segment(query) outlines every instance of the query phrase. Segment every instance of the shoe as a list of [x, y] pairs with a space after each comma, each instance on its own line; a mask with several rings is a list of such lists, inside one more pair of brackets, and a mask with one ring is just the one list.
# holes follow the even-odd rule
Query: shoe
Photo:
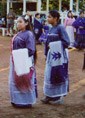
[[26, 105], [22, 105], [13, 103], [11, 103], [13, 107], [18, 108], [32, 108], [32, 105], [30, 104]]
[[69, 46], [68, 49], [72, 49], [73, 47], [74, 46]]
[[51, 99], [52, 101], [52, 98], [47, 96], [45, 98], [41, 99], [41, 102], [45, 104], [48, 104]]
[[56, 99], [52, 99], [52, 100], [48, 102], [51, 104], [63, 104], [64, 103], [63, 98], [62, 96], [61, 98], [57, 100]]

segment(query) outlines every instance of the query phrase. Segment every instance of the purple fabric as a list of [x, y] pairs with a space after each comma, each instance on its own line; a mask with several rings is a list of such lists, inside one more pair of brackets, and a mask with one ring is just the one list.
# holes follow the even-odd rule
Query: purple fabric
[[47, 39], [45, 45], [45, 53], [46, 57], [49, 49], [49, 47], [48, 46], [50, 42], [59, 41], [59, 40], [62, 41], [64, 48], [68, 48], [68, 47], [70, 43], [70, 41], [67, 33], [64, 26], [60, 24], [59, 24], [55, 26], [53, 26], [50, 30], [48, 36], [47, 34]]
[[[35, 34], [40, 36], [42, 33], [43, 26], [40, 21], [38, 21], [35, 17], [34, 20], [34, 30]], [[36, 30], [37, 28], [37, 32], [36, 34]]]
[[35, 50], [35, 39], [33, 33], [27, 30], [28, 31], [19, 32], [15, 38], [13, 44], [13, 50], [23, 48], [27, 48], [29, 50], [29, 54], [30, 56], [34, 54]]
[[58, 84], [64, 82], [65, 82], [68, 77], [68, 64], [69, 63], [57, 66], [52, 67], [51, 72], [51, 77], [50, 78], [51, 84], [55, 84], [53, 85]]
[[47, 36], [49, 32], [49, 26], [48, 25], [44, 25], [43, 27], [44, 31], [44, 34], [43, 32], [39, 38], [39, 41], [45, 43], [47, 39]]
[[[80, 17], [78, 18], [74, 21], [72, 25], [73, 25], [74, 28], [75, 26], [77, 33], [78, 34], [85, 34], [85, 18], [82, 18]], [[82, 28], [81, 29], [81, 27], [82, 27]]]
[[49, 26], [47, 25], [45, 25], [43, 26], [44, 30], [49, 30]]
[[78, 17], [80, 18], [77, 18], [75, 22], [72, 24], [76, 29], [76, 37], [74, 45], [75, 47], [81, 49], [85, 48], [85, 18], [83, 17], [84, 18]]

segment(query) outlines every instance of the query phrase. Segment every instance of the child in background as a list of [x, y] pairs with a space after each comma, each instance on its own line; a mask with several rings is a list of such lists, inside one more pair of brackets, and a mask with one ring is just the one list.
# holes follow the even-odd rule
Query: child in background
[[48, 33], [50, 28], [47, 22], [47, 20], [44, 20], [43, 23], [43, 31], [39, 39], [39, 41], [45, 43], [47, 38]]
[[74, 26], [73, 28], [72, 24], [75, 20], [75, 18], [73, 16], [72, 11], [69, 11], [67, 15], [67, 17], [64, 22], [64, 26], [66, 27], [66, 30], [68, 34], [70, 40], [70, 44], [69, 48], [72, 48], [74, 45], [74, 40], [75, 42], [74, 37]]

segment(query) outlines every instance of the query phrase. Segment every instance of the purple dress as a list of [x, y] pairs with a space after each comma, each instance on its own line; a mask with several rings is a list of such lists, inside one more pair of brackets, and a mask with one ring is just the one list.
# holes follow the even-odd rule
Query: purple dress
[[[45, 49], [46, 61], [44, 81], [44, 85], [43, 89], [44, 91], [44, 95], [52, 98], [59, 97], [67, 95], [68, 91], [69, 84], [68, 69], [68, 59], [66, 49], [69, 46], [70, 42], [68, 35], [64, 27], [65, 26], [63, 26], [59, 24], [60, 25], [53, 26], [50, 30], [48, 35], [47, 40], [45, 44]], [[63, 58], [63, 59], [61, 58], [62, 56]], [[62, 62], [62, 64], [59, 63]]]
[[[36, 77], [35, 70], [31, 79], [31, 83], [33, 86], [32, 90], [29, 91], [29, 90], [25, 92], [21, 92], [16, 86], [14, 80], [14, 67], [12, 59], [12, 55], [10, 58], [10, 66], [9, 79], [10, 93], [11, 103], [15, 103], [14, 104], [23, 106], [24, 105], [34, 104], [36, 101], [36, 96], [37, 92], [36, 85]], [[32, 56], [33, 61], [34, 61], [34, 57], [33, 56], [35, 52], [35, 39], [33, 33], [30, 31], [26, 31], [22, 32], [19, 32], [15, 38], [13, 42], [13, 50], [17, 49], [26, 48], [29, 50], [29, 55]]]
[[77, 18], [75, 22], [74, 21], [72, 25], [76, 28], [76, 33], [75, 46], [76, 48], [83, 49], [85, 48], [85, 18], [83, 17], [84, 18], [78, 17], [80, 18]]
[[48, 25], [44, 25], [43, 27], [44, 31], [44, 34], [43, 32], [39, 38], [39, 41], [45, 43], [47, 39], [47, 36], [49, 32], [50, 27]]
[[36, 43], [39, 43], [39, 38], [42, 33], [43, 25], [42, 24], [38, 19], [34, 18], [34, 32], [36, 39]]

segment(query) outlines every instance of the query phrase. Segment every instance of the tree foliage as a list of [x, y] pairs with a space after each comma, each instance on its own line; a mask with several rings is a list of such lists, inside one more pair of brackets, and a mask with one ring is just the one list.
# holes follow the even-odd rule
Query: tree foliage
[[[55, 9], [59, 10], [59, 0], [49, 0], [49, 10]], [[68, 11], [69, 9], [70, 0], [62, 0], [62, 8], [61, 8], [63, 12], [64, 8], [67, 8]], [[85, 10], [85, 0], [79, 0], [79, 10]], [[46, 10], [46, 1], [48, 0], [42, 0], [42, 10]], [[75, 12], [76, 8], [76, 0], [73, 0], [73, 9]]]

